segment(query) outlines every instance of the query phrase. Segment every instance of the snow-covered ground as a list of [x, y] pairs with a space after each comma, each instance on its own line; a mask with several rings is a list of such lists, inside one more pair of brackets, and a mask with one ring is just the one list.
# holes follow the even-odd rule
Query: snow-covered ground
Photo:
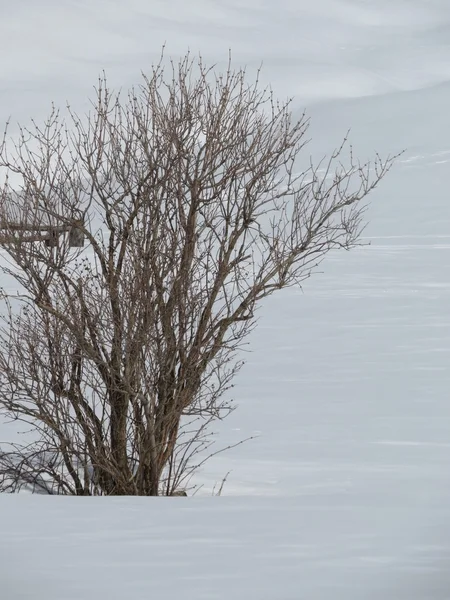
[[356, 154], [363, 158], [406, 150], [391, 173], [373, 195], [366, 235], [371, 246], [329, 257], [320, 274], [308, 281], [303, 290], [291, 290], [271, 298], [260, 312], [260, 324], [251, 337], [251, 353], [234, 390], [239, 408], [218, 430], [223, 446], [255, 434], [258, 438], [212, 460], [198, 478], [204, 492], [231, 470], [223, 498], [163, 499], [57, 499], [26, 496], [0, 497], [0, 598], [45, 600], [179, 598], [285, 600], [419, 599], [446, 600], [450, 597], [450, 236], [450, 2], [446, 0], [202, 0], [128, 0], [41, 1], [3, 2], [0, 36], [1, 121], [44, 117], [52, 99], [83, 111], [99, 71], [105, 67], [113, 85], [128, 87], [157, 56], [164, 41], [170, 55], [201, 51], [208, 62], [225, 63], [229, 46], [237, 64], [248, 64], [250, 72], [264, 62], [264, 78], [281, 95], [294, 94], [296, 111], [306, 107], [311, 120], [311, 152], [316, 158], [336, 147], [349, 127]]

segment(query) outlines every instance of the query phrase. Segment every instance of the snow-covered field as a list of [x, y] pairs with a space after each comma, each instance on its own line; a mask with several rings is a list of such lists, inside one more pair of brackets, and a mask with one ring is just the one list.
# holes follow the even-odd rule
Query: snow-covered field
[[[0, 35], [1, 122], [45, 117], [52, 99], [83, 111], [99, 72], [105, 68], [113, 85], [128, 87], [158, 55], [163, 42], [171, 55], [201, 51], [207, 61], [223, 65], [231, 46], [236, 64], [248, 64], [250, 73], [264, 61], [263, 77], [280, 95], [295, 94], [295, 110], [306, 108], [312, 120], [310, 152], [317, 157], [332, 150], [350, 127], [355, 153], [363, 158], [406, 150], [373, 197], [366, 236], [371, 246], [329, 257], [320, 273], [303, 287], [271, 297], [260, 312], [260, 324], [251, 338], [251, 353], [234, 390], [239, 409], [221, 426], [219, 440], [225, 445], [256, 434], [258, 438], [212, 460], [198, 478], [205, 486], [194, 499], [79, 499], [5, 496], [0, 498], [0, 598], [6, 600], [175, 599], [348, 600], [364, 598], [380, 600], [447, 600], [450, 596], [450, 198], [450, 2], [446, 0], [217, 0], [41, 1], [3, 2]], [[222, 498], [205, 497], [213, 485], [231, 470]]]

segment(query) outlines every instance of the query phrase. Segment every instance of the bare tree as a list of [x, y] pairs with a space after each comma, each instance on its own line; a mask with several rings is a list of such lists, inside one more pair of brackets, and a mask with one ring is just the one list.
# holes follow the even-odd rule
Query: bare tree
[[[325, 163], [315, 166], [303, 158], [308, 122], [304, 115], [294, 122], [289, 101], [278, 103], [269, 89], [260, 89], [258, 79], [249, 85], [244, 71], [230, 68], [221, 76], [188, 55], [165, 72], [162, 59], [125, 98], [108, 90], [105, 78], [100, 78], [91, 114], [81, 119], [69, 109], [64, 120], [56, 108], [42, 127], [34, 123], [12, 141], [5, 134], [0, 150], [0, 166], [5, 176], [1, 188], [2, 270], [21, 286], [16, 295], [5, 293], [0, 342], [0, 409], [4, 414], [31, 427], [29, 442], [3, 448], [0, 457], [1, 490], [16, 491], [23, 487], [44, 493], [87, 495], [176, 495], [205, 457], [212, 421], [225, 417], [232, 408], [228, 391], [242, 363], [240, 350], [255, 322], [255, 310], [260, 301], [274, 292], [306, 280], [329, 251], [357, 245], [363, 225], [364, 199], [390, 169], [392, 158], [359, 164], [343, 144]], [[24, 231], [48, 229], [45, 243], [29, 243]]]

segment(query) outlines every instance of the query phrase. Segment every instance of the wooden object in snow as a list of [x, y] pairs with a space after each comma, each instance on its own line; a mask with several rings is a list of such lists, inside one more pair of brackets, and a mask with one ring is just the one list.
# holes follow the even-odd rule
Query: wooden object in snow
[[[67, 233], [69, 234], [69, 247], [84, 247], [84, 235], [82, 230], [84, 223], [84, 219], [75, 219], [70, 224], [57, 226], [20, 223], [7, 223], [4, 227], [0, 227], [8, 231], [8, 233], [0, 233], [0, 243], [12, 243], [16, 242], [25, 243], [29, 243], [43, 241], [47, 247], [52, 248], [58, 246], [60, 235]], [[16, 232], [23, 235], [18, 236], [10, 232]]]

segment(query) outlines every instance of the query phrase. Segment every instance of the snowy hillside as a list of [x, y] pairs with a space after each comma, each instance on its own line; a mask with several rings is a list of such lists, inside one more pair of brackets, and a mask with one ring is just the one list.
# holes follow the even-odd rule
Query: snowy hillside
[[[329, 600], [378, 599], [449, 599], [450, 519], [450, 205], [450, 3], [446, 0], [278, 0], [199, 0], [185, 1], [29, 0], [4, 4], [0, 23], [2, 96], [0, 120], [43, 119], [52, 100], [83, 111], [99, 72], [105, 68], [112, 84], [126, 88], [156, 59], [164, 42], [170, 55], [201, 51], [206, 61], [223, 65], [231, 46], [236, 64], [248, 64], [250, 74], [263, 61], [263, 78], [281, 96], [293, 94], [298, 112], [306, 107], [311, 122], [309, 151], [317, 158], [336, 147], [349, 128], [356, 155], [364, 158], [406, 150], [391, 173], [371, 197], [366, 236], [371, 245], [349, 253], [336, 253], [323, 263], [323, 272], [306, 283], [303, 290], [291, 290], [272, 297], [262, 308], [246, 363], [234, 388], [238, 409], [218, 430], [220, 443], [226, 445], [254, 435], [258, 438], [210, 461], [198, 477], [203, 487], [194, 499], [57, 499], [27, 496], [0, 498], [0, 598], [7, 600], [146, 599], [154, 597], [193, 599]], [[212, 486], [231, 470], [222, 498], [209, 498]], [[1, 440], [18, 434], [5, 425], [0, 430]]]

